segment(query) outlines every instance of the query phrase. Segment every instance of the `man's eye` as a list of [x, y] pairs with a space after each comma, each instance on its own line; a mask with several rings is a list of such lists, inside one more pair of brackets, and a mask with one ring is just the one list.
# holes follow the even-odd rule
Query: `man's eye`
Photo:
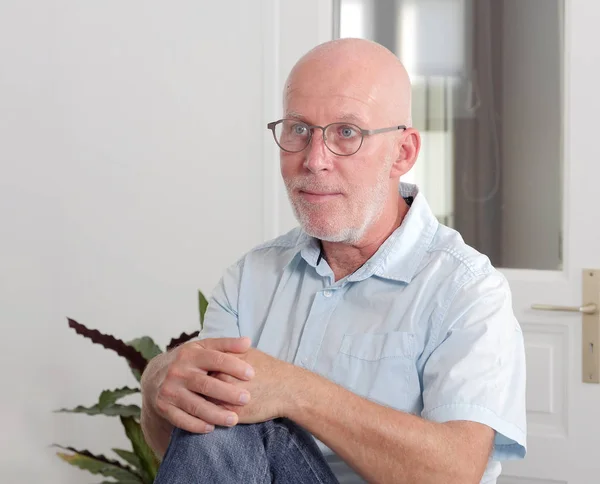
[[292, 127], [292, 131], [294, 135], [304, 136], [307, 132], [307, 128], [305, 125], [299, 124], [297, 124]]
[[341, 126], [339, 129], [339, 133], [342, 138], [351, 138], [357, 135], [356, 131], [353, 127], [349, 126]]

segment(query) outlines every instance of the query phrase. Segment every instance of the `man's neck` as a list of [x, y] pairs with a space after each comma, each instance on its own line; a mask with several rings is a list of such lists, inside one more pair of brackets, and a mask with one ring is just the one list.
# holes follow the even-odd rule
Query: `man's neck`
[[356, 245], [341, 243], [321, 241], [322, 249], [326, 260], [333, 272], [335, 277], [335, 282], [354, 272], [376, 253], [379, 248], [387, 239], [401, 224], [405, 216], [408, 211], [409, 207], [402, 197], [400, 197], [396, 209], [381, 217], [369, 230], [365, 237]]

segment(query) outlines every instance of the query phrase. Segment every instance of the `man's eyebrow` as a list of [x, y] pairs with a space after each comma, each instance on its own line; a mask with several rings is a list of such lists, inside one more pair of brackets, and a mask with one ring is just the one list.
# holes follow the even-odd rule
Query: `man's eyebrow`
[[338, 117], [339, 120], [353, 122], [357, 124], [365, 124], [365, 119], [364, 119], [353, 113], [340, 113]]
[[288, 111], [285, 116], [287, 118], [291, 118], [298, 119], [302, 120], [305, 119], [303, 115], [297, 112], [293, 111]]
[[[336, 122], [343, 121], [352, 122], [358, 124], [365, 124], [365, 120], [353, 113], [348, 113], [342, 112], [337, 115], [334, 120], [329, 122]], [[293, 111], [286, 112], [286, 118], [291, 118], [301, 120], [307, 122], [305, 116], [297, 112]]]

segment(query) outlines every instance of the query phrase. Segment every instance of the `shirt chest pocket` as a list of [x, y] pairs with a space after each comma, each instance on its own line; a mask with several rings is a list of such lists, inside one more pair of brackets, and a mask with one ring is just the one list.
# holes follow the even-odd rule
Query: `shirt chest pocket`
[[405, 410], [413, 393], [418, 391], [419, 384], [415, 366], [415, 335], [407, 332], [395, 331], [383, 333], [362, 333], [344, 334], [339, 351], [335, 358], [333, 370], [334, 381], [359, 395], [382, 404], [401, 410]]

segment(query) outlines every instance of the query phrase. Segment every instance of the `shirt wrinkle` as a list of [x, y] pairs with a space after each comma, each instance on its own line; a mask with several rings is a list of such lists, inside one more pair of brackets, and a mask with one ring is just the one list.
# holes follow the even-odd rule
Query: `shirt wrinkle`
[[[257, 246], [230, 268], [213, 293], [205, 318], [200, 338], [236, 335], [251, 337], [252, 346], [275, 357], [314, 372], [365, 398], [400, 411], [441, 421], [473, 419], [496, 430], [495, 450], [482, 482], [494, 483], [501, 469], [500, 461], [524, 456], [526, 447], [525, 366], [523, 334], [509, 304], [510, 292], [503, 275], [492, 266], [488, 258], [466, 244], [456, 231], [439, 223], [421, 192], [413, 185], [400, 183], [400, 195], [414, 197], [403, 222], [362, 267], [340, 281], [333, 282], [333, 274], [325, 259], [317, 266], [320, 251], [319, 242], [297, 227], [281, 236]], [[337, 462], [336, 473], [341, 482], [352, 482], [353, 471], [321, 442], [315, 440], [330, 462]], [[482, 372], [481, 364], [506, 350], [511, 347], [511, 358]], [[469, 403], [458, 408], [456, 401]]]

